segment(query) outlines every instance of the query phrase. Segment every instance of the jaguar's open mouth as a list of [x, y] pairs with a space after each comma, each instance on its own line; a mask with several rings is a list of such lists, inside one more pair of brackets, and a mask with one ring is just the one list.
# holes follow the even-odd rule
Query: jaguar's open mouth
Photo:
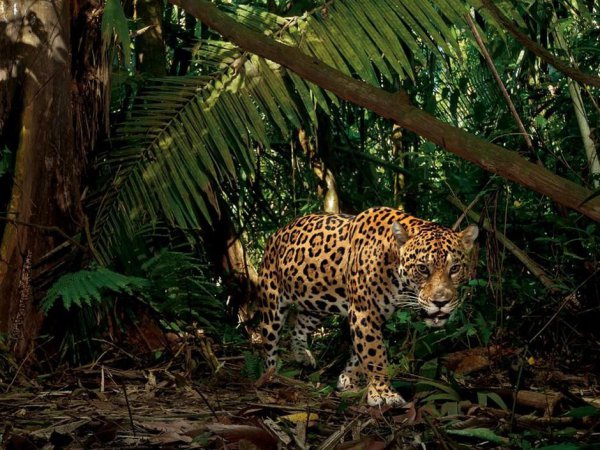
[[423, 310], [423, 314], [424, 320], [426, 325], [430, 327], [442, 327], [446, 322], [449, 316], [449, 314], [440, 311], [432, 314], [427, 314], [427, 312]]

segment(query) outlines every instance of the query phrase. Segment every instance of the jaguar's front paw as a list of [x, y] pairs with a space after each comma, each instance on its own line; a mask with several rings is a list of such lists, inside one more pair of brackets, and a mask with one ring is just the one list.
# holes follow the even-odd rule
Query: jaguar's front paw
[[386, 404], [395, 407], [403, 406], [407, 403], [402, 396], [393, 390], [389, 385], [383, 384], [370, 384], [368, 389], [367, 402], [369, 406], [380, 406]]

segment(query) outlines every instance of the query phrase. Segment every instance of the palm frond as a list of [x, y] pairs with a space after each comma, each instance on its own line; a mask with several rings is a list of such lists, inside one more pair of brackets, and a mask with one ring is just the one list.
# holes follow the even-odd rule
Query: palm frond
[[[115, 235], [121, 227], [133, 228], [135, 223], [154, 222], [160, 219], [180, 228], [198, 229], [202, 218], [210, 223], [211, 209], [217, 209], [214, 190], [238, 177], [249, 178], [253, 176], [255, 147], [268, 147], [273, 139], [286, 139], [291, 130], [316, 119], [314, 112], [317, 105], [328, 112], [330, 102], [338, 103], [334, 96], [281, 67], [254, 55], [248, 55], [229, 43], [212, 39], [200, 42], [195, 51], [195, 66], [215, 72], [212, 76], [171, 77], [155, 80], [142, 91], [129, 119], [120, 128], [114, 141], [115, 149], [107, 153], [100, 164], [113, 175], [110, 192], [99, 209], [94, 233], [100, 253], [109, 261]], [[334, 0], [300, 17], [283, 18], [252, 6], [223, 6], [240, 22], [313, 55], [342, 71], [377, 85], [381, 85], [381, 79], [414, 78], [414, 61], [425, 63], [423, 47], [444, 57], [459, 54], [460, 49], [452, 23], [464, 19], [475, 0], [466, 3], [458, 0], [407, 2], [396, 0]]]
[[[162, 217], [173, 226], [195, 229], [200, 227], [199, 216], [210, 222], [210, 208], [218, 208], [213, 189], [225, 180], [234, 179], [241, 173], [245, 177], [251, 177], [254, 170], [254, 145], [268, 146], [270, 141], [268, 134], [274, 132], [287, 137], [291, 125], [298, 128], [306, 114], [307, 103], [297, 104], [277, 67], [255, 56], [245, 57], [242, 67], [235, 69], [231, 67], [217, 78], [196, 77], [159, 79], [144, 91], [141, 103], [132, 111], [132, 118], [119, 129], [115, 142], [115, 149], [106, 155], [101, 164], [111, 170], [117, 170], [110, 189], [115, 194], [100, 208], [95, 231], [97, 246], [105, 258], [110, 259], [110, 249], [119, 228], [126, 222], [153, 222]], [[266, 122], [276, 124], [276, 129], [267, 130]]]

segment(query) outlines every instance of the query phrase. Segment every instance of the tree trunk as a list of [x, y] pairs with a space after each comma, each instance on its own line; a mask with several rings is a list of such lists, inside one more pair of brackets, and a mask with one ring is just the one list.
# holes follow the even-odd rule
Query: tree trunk
[[136, 39], [136, 65], [139, 72], [153, 76], [162, 76], [166, 75], [166, 50], [163, 38], [162, 16], [163, 10], [163, 4], [162, 0], [136, 0], [135, 5], [135, 18], [139, 20], [142, 28], [147, 27]]
[[[405, 157], [406, 153], [404, 150], [404, 145], [402, 141], [403, 135], [402, 128], [395, 123], [392, 128], [391, 138], [392, 146], [392, 161], [400, 167], [405, 168], [406, 159]], [[393, 190], [394, 206], [401, 211], [407, 211], [405, 203], [406, 192], [405, 188], [406, 184], [405, 176], [402, 172], [392, 172], [393, 180]]]
[[592, 192], [588, 189], [532, 163], [515, 152], [491, 143], [441, 121], [411, 104], [406, 93], [401, 91], [393, 94], [345, 75], [315, 58], [306, 55], [294, 47], [280, 43], [265, 35], [251, 30], [232, 19], [207, 0], [170, 0], [195, 16], [243, 49], [269, 59], [293, 71], [303, 78], [314, 83], [344, 99], [373, 111], [382, 116], [393, 120], [403, 127], [414, 132], [447, 150], [489, 171], [549, 197], [555, 201], [584, 214], [600, 223], [600, 197], [591, 198]]
[[301, 148], [307, 157], [312, 170], [314, 174], [317, 178], [319, 183], [318, 190], [318, 195], [323, 198], [323, 211], [329, 213], [340, 213], [339, 197], [337, 191], [335, 178], [332, 172], [320, 155], [321, 145], [325, 146], [325, 142], [319, 142], [319, 147], [316, 148], [310, 137], [305, 130], [301, 129], [298, 132], [298, 138]]
[[[49, 0], [42, 2], [31, 0], [0, 0], [0, 127], [4, 142], [15, 142], [16, 148], [11, 149], [16, 156], [13, 183], [0, 245], [0, 333], [8, 335], [11, 349], [20, 360], [32, 350], [43, 319], [34, 302], [39, 296], [33, 281], [45, 268], [36, 265], [44, 255], [65, 240], [53, 230], [59, 229], [68, 234], [73, 233], [80, 218], [80, 194], [81, 159], [75, 150], [73, 128], [71, 70], [70, 0]], [[18, 127], [6, 127], [11, 123], [17, 123]]]
[[201, 227], [205, 231], [203, 235], [204, 245], [211, 262], [218, 274], [222, 279], [222, 283], [228, 296], [227, 304], [232, 315], [236, 315], [240, 323], [244, 324], [249, 335], [253, 335], [253, 331], [247, 323], [251, 318], [253, 312], [249, 309], [255, 303], [258, 281], [258, 272], [249, 259], [243, 243], [228, 212], [227, 206], [221, 203], [220, 213], [214, 212], [214, 217], [211, 223]]

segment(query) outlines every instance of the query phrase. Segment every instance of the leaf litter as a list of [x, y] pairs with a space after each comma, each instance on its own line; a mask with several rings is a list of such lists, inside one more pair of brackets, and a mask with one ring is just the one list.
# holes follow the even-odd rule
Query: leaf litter
[[567, 374], [538, 362], [527, 384], [514, 389], [508, 363], [515, 352], [497, 347], [491, 349], [471, 349], [446, 356], [443, 376], [436, 380], [404, 375], [394, 377], [404, 397], [414, 399], [403, 408], [371, 408], [364, 403], [364, 395], [344, 396], [331, 389], [335, 381], [334, 374], [320, 374], [327, 379], [324, 383], [296, 372], [290, 377], [271, 372], [253, 380], [244, 373], [244, 356], [220, 356], [217, 348], [214, 352], [219, 364], [199, 364], [193, 372], [188, 366], [189, 357], [181, 357], [181, 351], [170, 360], [143, 366], [140, 359], [121, 356], [79, 368], [61, 370], [12, 384], [0, 379], [0, 444], [7, 449], [55, 448], [60, 449], [98, 448], [124, 448], [309, 449], [462, 448], [541, 448], [554, 444], [553, 448], [595, 448], [600, 439], [600, 392], [597, 376], [588, 374]]

